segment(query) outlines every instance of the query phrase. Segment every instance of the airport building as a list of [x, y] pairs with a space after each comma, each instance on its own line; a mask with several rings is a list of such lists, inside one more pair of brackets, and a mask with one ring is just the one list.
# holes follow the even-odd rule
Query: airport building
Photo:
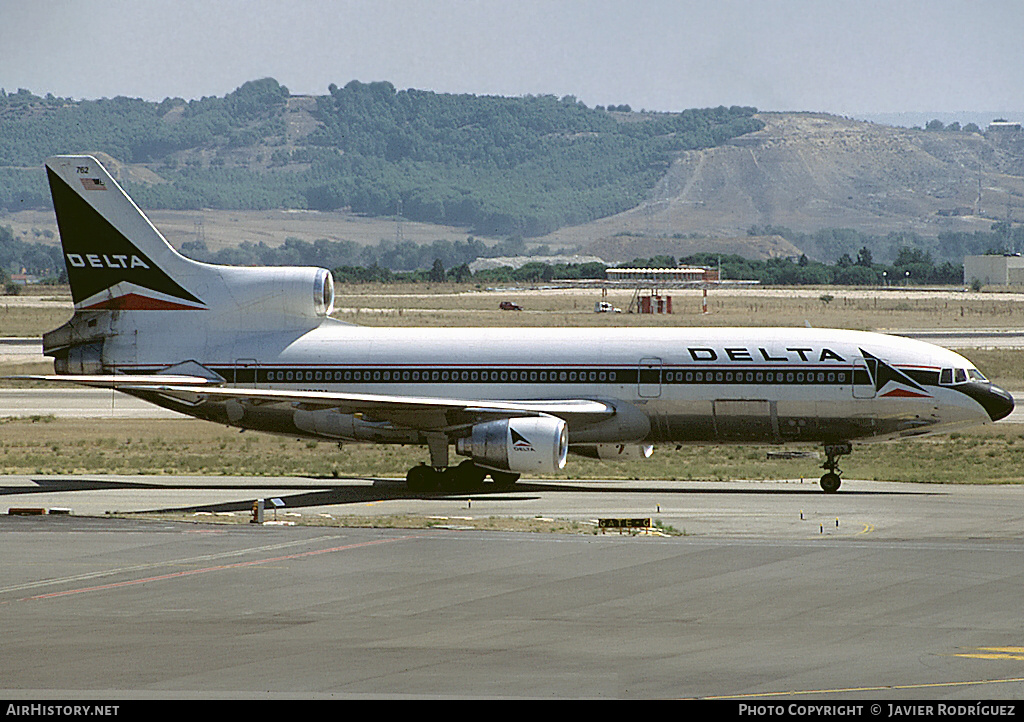
[[698, 267], [677, 267], [675, 268], [608, 268], [606, 274], [609, 281], [637, 283], [662, 286], [670, 284], [687, 283], [700, 283], [717, 282], [719, 278], [717, 270]]
[[700, 285], [719, 282], [719, 272], [715, 269], [682, 266], [669, 268], [606, 268], [606, 277], [608, 281], [621, 285], [634, 287], [634, 293], [628, 309], [630, 313], [653, 314], [673, 314], [673, 299], [671, 295], [663, 295], [658, 289], [663, 288], [676, 288], [691, 285]]
[[965, 256], [964, 261], [964, 285], [969, 285], [976, 280], [985, 285], [1024, 285], [1024, 257], [1017, 255], [981, 255], [977, 256]]
[[1004, 119], [996, 119], [991, 122], [987, 129], [989, 133], [1004, 134], [1017, 134], [1022, 132], [1022, 128], [1021, 123], [1018, 122], [1008, 121]]

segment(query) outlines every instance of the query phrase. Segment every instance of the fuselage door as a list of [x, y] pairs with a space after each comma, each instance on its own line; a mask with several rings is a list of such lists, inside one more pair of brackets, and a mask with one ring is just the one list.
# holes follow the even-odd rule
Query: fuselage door
[[867, 359], [859, 357], [853, 359], [853, 380], [852, 385], [853, 397], [867, 399], [875, 398], [876, 394], [875, 379], [877, 371], [877, 359]]
[[239, 387], [244, 387], [255, 388], [257, 379], [258, 367], [257, 359], [236, 359], [234, 366], [234, 384]]
[[638, 365], [638, 395], [642, 398], [658, 398], [661, 394], [662, 372], [662, 359], [658, 358], [642, 358]]

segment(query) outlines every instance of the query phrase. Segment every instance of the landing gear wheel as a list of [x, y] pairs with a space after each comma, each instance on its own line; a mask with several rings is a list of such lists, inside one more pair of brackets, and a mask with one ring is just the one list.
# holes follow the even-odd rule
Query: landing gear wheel
[[493, 471], [492, 469], [489, 473], [494, 483], [498, 488], [505, 489], [511, 488], [520, 479], [520, 474], [512, 472]]
[[833, 493], [837, 492], [841, 484], [841, 478], [837, 473], [829, 472], [822, 476], [820, 480], [820, 485], [824, 492], [829, 493]]
[[438, 488], [439, 474], [431, 467], [422, 464], [412, 468], [408, 471], [406, 479], [408, 490], [417, 492], [432, 491]]
[[838, 457], [852, 453], [852, 445], [848, 442], [830, 443], [824, 445], [824, 449], [827, 457], [825, 462], [821, 467], [828, 472], [820, 478], [820, 485], [825, 493], [833, 493], [837, 492], [841, 484], [840, 474], [841, 472], [838, 466]]
[[475, 465], [472, 461], [467, 460], [454, 467], [450, 467], [441, 474], [441, 488], [449, 491], [466, 491], [479, 488], [482, 484], [487, 472], [482, 468]]

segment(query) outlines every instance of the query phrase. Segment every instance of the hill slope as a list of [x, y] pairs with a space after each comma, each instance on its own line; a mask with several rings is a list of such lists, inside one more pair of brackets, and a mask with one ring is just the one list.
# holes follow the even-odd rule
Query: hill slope
[[759, 113], [766, 127], [713, 148], [681, 152], [646, 201], [631, 210], [579, 226], [561, 229], [541, 239], [551, 244], [585, 244], [625, 234], [665, 238], [694, 235], [738, 237], [752, 228], [785, 227], [808, 233], [824, 228], [851, 228], [875, 235], [911, 231], [932, 237], [943, 231], [988, 230], [994, 221], [1024, 221], [1024, 138], [959, 132], [936, 132], [889, 127], [827, 115], [794, 113]]
[[[485, 237], [524, 236], [555, 248], [571, 246], [615, 260], [654, 255], [685, 256], [695, 252], [738, 253], [757, 258], [800, 253], [828, 260], [861, 247], [861, 238], [829, 247], [786, 233], [799, 249], [777, 232], [845, 228], [877, 236], [873, 251], [890, 254], [888, 234], [913, 232], [929, 238], [931, 250], [953, 260], [968, 248], [963, 239], [934, 242], [941, 231], [987, 231], [994, 221], [1024, 221], [1024, 135], [911, 130], [810, 113], [756, 113], [750, 108], [720, 108], [671, 114], [646, 114], [587, 108], [570, 96], [510, 98], [445, 95], [413, 90], [397, 91], [388, 83], [351, 83], [324, 96], [292, 96], [272, 78], [248, 83], [223, 98], [153, 102], [123, 98], [83, 101], [0, 92], [0, 208], [15, 214], [0, 219], [27, 238], [51, 229], [25, 210], [49, 205], [40, 162], [47, 154], [95, 151], [143, 207], [160, 215], [175, 243], [205, 237], [213, 248], [242, 240], [280, 242], [286, 237], [376, 242], [383, 238], [453, 241], [470, 233]], [[970, 252], [984, 251], [991, 242], [981, 237]], [[321, 210], [320, 214], [282, 213], [283, 209]]]
[[397, 90], [388, 82], [331, 84], [329, 95], [295, 100], [275, 79], [252, 80], [224, 97], [189, 101], [168, 98], [158, 104], [127, 98], [80, 101], [0, 92], [0, 207], [15, 211], [48, 203], [39, 165], [50, 154], [101, 150], [124, 164], [146, 164], [152, 174], [127, 173], [129, 190], [144, 208], [261, 210], [287, 208], [329, 211], [345, 209], [374, 216], [402, 215], [410, 220], [472, 227], [477, 233], [531, 236], [633, 207], [657, 183], [677, 151], [712, 146], [761, 127], [753, 108], [725, 107], [621, 118], [617, 112], [588, 108], [571, 96], [528, 96], [520, 98], [443, 94], [414, 90]]

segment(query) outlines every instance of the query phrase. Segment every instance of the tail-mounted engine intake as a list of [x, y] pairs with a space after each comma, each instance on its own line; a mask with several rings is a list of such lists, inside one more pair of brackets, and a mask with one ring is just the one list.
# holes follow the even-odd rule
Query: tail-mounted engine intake
[[471, 458], [478, 465], [492, 469], [520, 473], [554, 473], [564, 468], [568, 447], [568, 433], [565, 421], [554, 417], [543, 416], [539, 417], [519, 417], [482, 423], [473, 426], [471, 436], [458, 439], [456, 445], [457, 453]]
[[206, 293], [212, 309], [234, 313], [240, 312], [260, 317], [264, 325], [277, 316], [308, 319], [318, 319], [329, 315], [333, 311], [334, 297], [334, 287], [332, 275], [328, 270], [320, 268], [291, 267], [247, 268], [214, 266], [222, 278], [221, 284], [231, 287], [231, 303], [217, 305], [215, 293]]

